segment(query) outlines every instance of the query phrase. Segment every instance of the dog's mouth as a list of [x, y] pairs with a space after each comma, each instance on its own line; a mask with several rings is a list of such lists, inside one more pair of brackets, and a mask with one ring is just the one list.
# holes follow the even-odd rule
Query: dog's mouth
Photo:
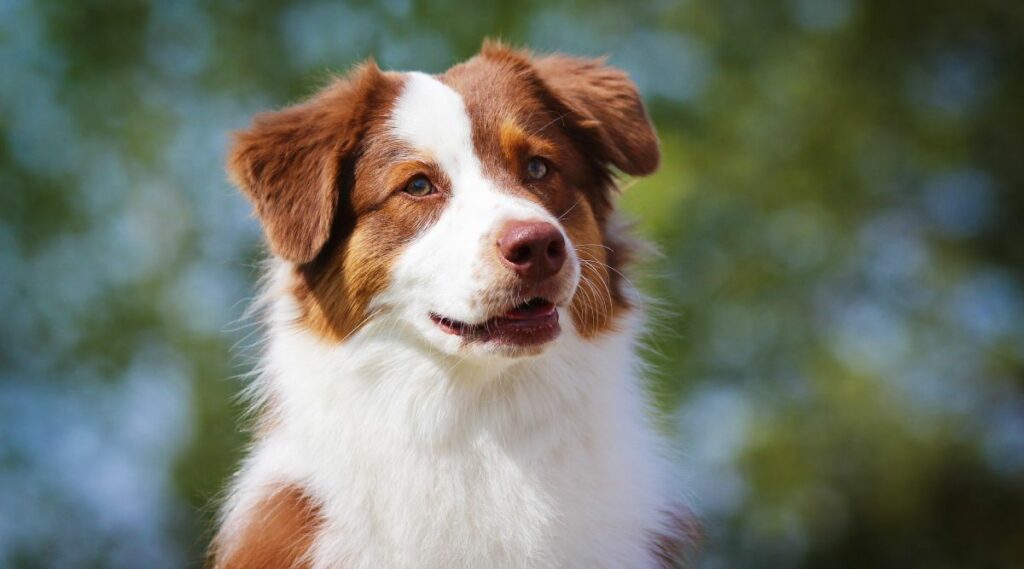
[[518, 305], [502, 314], [491, 318], [481, 323], [471, 324], [444, 317], [432, 312], [430, 318], [444, 332], [461, 337], [468, 342], [493, 342], [517, 346], [537, 346], [554, 340], [560, 334], [560, 328], [557, 308], [551, 301], [538, 297]]

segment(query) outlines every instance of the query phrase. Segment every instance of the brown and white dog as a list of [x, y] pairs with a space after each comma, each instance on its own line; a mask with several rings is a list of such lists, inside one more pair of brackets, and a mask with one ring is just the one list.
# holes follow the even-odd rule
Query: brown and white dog
[[626, 74], [601, 62], [558, 55], [538, 56], [487, 42], [479, 55], [437, 76], [381, 71], [370, 61], [301, 104], [260, 116], [237, 136], [229, 161], [230, 175], [254, 205], [274, 255], [267, 294], [268, 346], [252, 392], [260, 417], [257, 435], [227, 502], [212, 556], [217, 568], [582, 568], [669, 568], [679, 535], [664, 447], [652, 422], [638, 372], [636, 295], [623, 276], [633, 244], [614, 217], [615, 171], [647, 175], [659, 165], [657, 139], [635, 87]]

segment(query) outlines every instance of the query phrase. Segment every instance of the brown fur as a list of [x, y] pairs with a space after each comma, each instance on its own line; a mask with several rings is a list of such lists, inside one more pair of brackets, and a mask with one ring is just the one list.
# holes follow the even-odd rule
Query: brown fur
[[223, 536], [219, 536], [215, 544], [212, 569], [306, 569], [310, 567], [309, 553], [315, 539], [320, 521], [319, 509], [303, 490], [294, 486], [285, 486], [270, 492], [247, 517], [249, 525], [240, 529], [240, 533], [232, 537], [231, 543], [222, 543]]
[[657, 138], [636, 87], [625, 72], [605, 64], [604, 59], [584, 59], [557, 54], [535, 59], [533, 63], [544, 81], [575, 116], [577, 121], [591, 130], [605, 150], [608, 161], [627, 174], [638, 176], [649, 175], [657, 169], [660, 158]]

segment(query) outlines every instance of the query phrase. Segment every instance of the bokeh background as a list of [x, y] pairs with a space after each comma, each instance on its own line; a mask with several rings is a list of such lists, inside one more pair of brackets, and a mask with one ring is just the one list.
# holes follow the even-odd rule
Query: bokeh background
[[199, 567], [215, 505], [245, 440], [236, 395], [253, 360], [243, 355], [255, 329], [242, 316], [254, 291], [263, 244], [247, 205], [226, 182], [222, 166], [228, 134], [256, 112], [298, 100], [356, 62], [373, 54], [385, 68], [439, 71], [476, 51], [485, 34], [543, 50], [610, 56], [639, 83], [662, 137], [665, 161], [658, 175], [630, 184], [622, 203], [662, 252], [635, 280], [657, 300], [644, 306], [654, 323], [647, 356], [663, 422], [678, 446], [680, 475], [706, 530], [701, 568], [891, 567], [895, 568], [1024, 567], [1024, 3], [1014, 0], [899, 2], [884, 0], [692, 0], [481, 3], [467, 0], [361, 2], [0, 0], [0, 567]]

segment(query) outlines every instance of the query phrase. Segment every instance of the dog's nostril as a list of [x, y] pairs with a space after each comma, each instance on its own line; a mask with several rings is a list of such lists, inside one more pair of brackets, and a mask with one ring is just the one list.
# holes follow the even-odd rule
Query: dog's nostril
[[523, 263], [528, 261], [532, 255], [532, 248], [528, 245], [522, 245], [522, 246], [515, 248], [507, 258], [510, 262], [518, 264]]
[[565, 244], [561, 231], [555, 226], [549, 223], [540, 221], [517, 221], [506, 224], [499, 233], [497, 244], [503, 262], [523, 279], [538, 280], [547, 278], [559, 272], [564, 263], [566, 255]]
[[564, 246], [564, 242], [560, 240], [556, 240], [548, 244], [547, 250], [547, 254], [550, 259], [557, 259], [565, 254]]

